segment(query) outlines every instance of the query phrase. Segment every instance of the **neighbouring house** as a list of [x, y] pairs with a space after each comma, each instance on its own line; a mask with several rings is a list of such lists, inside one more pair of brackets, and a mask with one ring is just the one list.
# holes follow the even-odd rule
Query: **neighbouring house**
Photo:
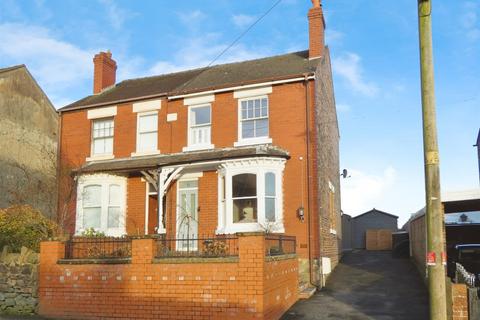
[[[66, 216], [71, 234], [79, 235], [91, 228], [112, 236], [155, 236], [154, 240], [133, 240], [127, 254], [130, 264], [102, 266], [105, 274], [90, 265], [63, 265], [55, 262], [70, 263], [61, 244], [45, 244], [44, 248], [50, 250], [42, 270], [50, 270], [48, 277], [41, 276], [40, 295], [42, 312], [47, 315], [74, 315], [76, 306], [71, 301], [94, 306], [96, 302], [69, 289], [83, 276], [112, 282], [112, 291], [103, 285], [101, 297], [108, 297], [109, 303], [146, 310], [154, 298], [169, 302], [168, 318], [183, 317], [185, 312], [197, 312], [204, 318], [220, 317], [248, 318], [244, 313], [261, 318], [278, 318], [297, 298], [298, 287], [321, 286], [338, 262], [341, 252], [341, 234], [339, 167], [339, 137], [329, 52], [324, 43], [325, 22], [320, 1], [316, 0], [308, 13], [310, 44], [308, 50], [237, 63], [232, 63], [115, 83], [117, 65], [110, 52], [101, 52], [94, 57], [94, 94], [60, 109], [60, 162], [62, 167], [72, 169], [72, 174], [61, 176], [58, 213]], [[232, 250], [234, 257], [217, 260], [200, 259], [207, 252], [216, 252], [216, 256]], [[158, 281], [158, 286], [146, 287], [132, 279]], [[185, 257], [197, 256], [194, 260], [162, 259], [180, 253]], [[76, 283], [92, 291], [96, 281]], [[131, 296], [133, 291], [119, 291], [118, 286], [132, 288], [141, 296]], [[266, 259], [265, 255], [282, 257], [275, 260]], [[189, 306], [192, 300], [199, 299], [197, 304]]]
[[341, 218], [342, 224], [342, 250], [344, 251], [348, 251], [353, 249], [353, 223], [353, 219], [350, 215], [346, 214], [342, 214]]
[[58, 114], [50, 101], [28, 70], [24, 64], [0, 69], [0, 205], [0, 209], [14, 205], [29, 205], [39, 210], [47, 216], [54, 217], [57, 204], [57, 185], [56, 181], [58, 128]]
[[[350, 236], [343, 235], [346, 242], [343, 243], [343, 249], [365, 249], [367, 242], [367, 231], [386, 230], [393, 232], [398, 231], [398, 216], [373, 208], [373, 209], [352, 218], [347, 215], [342, 221], [344, 224], [343, 228], [352, 230]], [[349, 238], [351, 242], [348, 242]]]

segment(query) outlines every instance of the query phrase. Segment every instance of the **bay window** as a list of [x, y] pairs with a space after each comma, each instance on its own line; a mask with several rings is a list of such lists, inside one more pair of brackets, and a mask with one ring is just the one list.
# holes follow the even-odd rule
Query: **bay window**
[[227, 161], [219, 171], [218, 184], [219, 182], [219, 212], [217, 233], [227, 233], [260, 231], [283, 232], [282, 179], [285, 160], [279, 159], [257, 158], [259, 159], [247, 159]]
[[76, 234], [80, 234], [87, 229], [91, 228], [103, 232], [107, 235], [112, 236], [120, 236], [125, 234], [126, 186], [126, 178], [122, 177], [102, 174], [96, 175], [88, 175], [80, 177], [77, 189], [77, 201]]

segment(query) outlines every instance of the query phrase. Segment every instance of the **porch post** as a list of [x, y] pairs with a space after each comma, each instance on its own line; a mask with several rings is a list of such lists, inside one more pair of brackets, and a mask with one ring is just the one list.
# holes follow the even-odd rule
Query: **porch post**
[[163, 220], [163, 200], [164, 178], [162, 174], [162, 169], [163, 168], [159, 167], [157, 173], [157, 184], [158, 182], [157, 191], [157, 203], [158, 201], [157, 210], [158, 220], [157, 233], [161, 234], [165, 233], [166, 229], [162, 226], [164, 225]]

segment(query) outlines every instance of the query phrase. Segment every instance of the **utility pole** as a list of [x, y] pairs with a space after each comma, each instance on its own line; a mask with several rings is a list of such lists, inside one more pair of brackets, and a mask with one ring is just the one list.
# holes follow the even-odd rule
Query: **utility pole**
[[445, 259], [444, 246], [444, 221], [441, 202], [439, 160], [436, 123], [434, 83], [432, 37], [431, 22], [431, 15], [432, 7], [431, 0], [418, 0], [419, 31], [421, 70], [421, 81], [423, 124], [426, 200], [427, 258], [430, 316], [431, 320], [447, 320], [446, 299], [446, 280], [444, 263]]

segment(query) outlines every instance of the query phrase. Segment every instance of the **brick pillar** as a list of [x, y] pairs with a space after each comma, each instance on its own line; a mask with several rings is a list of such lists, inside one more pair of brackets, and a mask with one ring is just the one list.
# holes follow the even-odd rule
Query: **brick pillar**
[[65, 258], [65, 243], [58, 241], [45, 241], [40, 243], [40, 265], [47, 265], [56, 264], [59, 259]]
[[132, 241], [132, 264], [151, 264], [152, 260], [155, 256], [155, 239], [137, 239]]
[[262, 232], [258, 232], [254, 233], [241, 233], [237, 234], [239, 241], [239, 283], [242, 283], [243, 288], [239, 288], [239, 291], [246, 295], [245, 301], [240, 301], [240, 304], [246, 305], [249, 312], [257, 317], [263, 318], [264, 314], [264, 303], [263, 299], [264, 293], [265, 254], [265, 234]]
[[452, 284], [452, 320], [469, 320], [468, 311], [468, 295], [467, 286], [464, 284]]

